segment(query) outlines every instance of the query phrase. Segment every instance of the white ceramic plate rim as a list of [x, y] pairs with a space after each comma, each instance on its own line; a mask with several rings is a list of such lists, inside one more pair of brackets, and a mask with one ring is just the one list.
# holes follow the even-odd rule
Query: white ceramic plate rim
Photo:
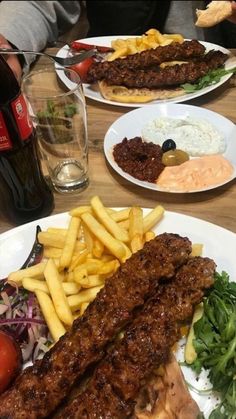
[[[188, 101], [210, 92], [220, 86], [228, 80], [231, 76], [231, 74], [223, 76], [219, 82], [202, 89], [194, 93], [182, 95], [171, 99], [161, 100], [155, 100], [147, 104], [139, 103], [125, 103], [108, 100], [102, 97], [99, 91], [95, 91], [91, 85], [87, 84], [83, 85], [84, 89], [84, 93], [86, 97], [94, 100], [98, 102], [104, 103], [116, 106], [131, 107], [141, 107], [153, 104], [153, 105], [161, 103], [178, 103]], [[106, 46], [110, 46], [112, 41], [116, 39], [124, 39], [134, 37], [134, 36], [123, 35], [123, 36], [118, 35], [116, 36], [110, 36], [98, 37], [84, 38], [77, 41], [95, 45]], [[225, 48], [215, 44], [207, 42], [199, 41], [205, 46], [207, 51], [211, 49], [219, 50], [230, 55], [230, 51]], [[64, 45], [58, 52], [56, 56], [66, 58], [67, 57], [70, 49], [68, 45]], [[226, 61], [225, 66], [226, 70], [232, 68], [236, 66], [236, 57], [230, 56], [230, 58]], [[59, 73], [59, 76], [63, 82], [67, 85], [69, 79], [64, 75]], [[60, 67], [60, 64], [55, 64], [56, 69]]]
[[[104, 142], [104, 153], [109, 163], [117, 173], [127, 180], [139, 186], [156, 191], [171, 193], [191, 193], [200, 192], [217, 188], [233, 180], [236, 176], [236, 127], [234, 123], [228, 119], [217, 113], [204, 108], [183, 104], [166, 104], [151, 105], [133, 110], [123, 115], [112, 124], [105, 135]], [[222, 183], [204, 188], [198, 189], [193, 189], [186, 192], [177, 191], [164, 189], [154, 183], [145, 182], [137, 179], [122, 170], [115, 161], [112, 154], [112, 150], [114, 145], [121, 142], [124, 137], [131, 138], [137, 136], [141, 136], [141, 130], [147, 122], [152, 120], [160, 116], [166, 116], [170, 117], [183, 118], [188, 115], [207, 120], [224, 135], [227, 145], [226, 151], [223, 155], [230, 161], [234, 168], [232, 176]]]
[[[213, 258], [216, 262], [218, 271], [226, 270], [230, 275], [232, 279], [236, 277], [236, 266], [234, 262], [236, 243], [236, 234], [219, 226], [210, 223], [197, 218], [177, 213], [166, 211], [163, 218], [154, 230], [158, 234], [165, 232], [177, 233], [183, 236], [188, 236], [193, 243], [204, 243], [203, 255]], [[5, 261], [6, 270], [1, 264], [0, 269], [0, 278], [6, 275], [8, 272], [19, 268], [28, 255], [34, 241], [35, 236], [36, 226], [40, 225], [43, 230], [49, 227], [64, 227], [68, 225], [69, 219], [68, 213], [61, 213], [26, 224], [5, 232], [0, 235], [0, 261]], [[192, 395], [207, 418], [215, 405], [216, 401], [213, 395], [200, 396], [192, 391]], [[184, 373], [187, 381], [200, 389], [209, 387], [205, 373], [201, 376], [199, 381], [197, 382], [191, 370], [185, 368]], [[177, 355], [178, 359], [181, 359], [184, 351], [180, 349]], [[150, 209], [144, 208], [144, 215]], [[218, 244], [223, 243], [222, 249]]]

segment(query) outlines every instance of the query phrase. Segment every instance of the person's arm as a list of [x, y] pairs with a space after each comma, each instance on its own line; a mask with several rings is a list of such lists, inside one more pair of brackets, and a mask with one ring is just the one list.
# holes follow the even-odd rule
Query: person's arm
[[[6, 40], [12, 45], [20, 49], [27, 49], [39, 51], [43, 49], [49, 43], [56, 41], [59, 34], [68, 30], [71, 26], [77, 22], [80, 14], [80, 5], [78, 1], [2, 1], [0, 4], [0, 33], [3, 37], [0, 37], [0, 46], [6, 45]], [[8, 63], [19, 71], [17, 64], [18, 57], [8, 57]], [[32, 56], [25, 56], [26, 64], [29, 65], [35, 57]], [[19, 73], [17, 75], [19, 79]]]
[[232, 1], [231, 4], [232, 9], [233, 13], [232, 16], [227, 20], [231, 21], [231, 22], [236, 24], [236, 2], [234, 1]]

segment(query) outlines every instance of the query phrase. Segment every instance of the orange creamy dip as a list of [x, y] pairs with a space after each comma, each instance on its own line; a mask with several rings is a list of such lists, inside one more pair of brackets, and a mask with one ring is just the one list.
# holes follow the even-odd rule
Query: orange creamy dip
[[165, 167], [164, 171], [160, 175], [157, 181], [157, 185], [169, 190], [181, 192], [187, 192], [190, 190], [196, 190], [206, 188], [215, 185], [223, 183], [229, 179], [233, 173], [233, 167], [228, 160], [221, 155], [213, 155], [209, 156], [205, 156], [190, 160], [178, 166]]

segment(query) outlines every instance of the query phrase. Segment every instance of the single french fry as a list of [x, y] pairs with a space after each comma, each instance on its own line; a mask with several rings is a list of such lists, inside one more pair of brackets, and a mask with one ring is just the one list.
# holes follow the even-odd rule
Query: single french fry
[[133, 253], [135, 253], [143, 248], [143, 239], [141, 235], [137, 233], [138, 234], [135, 234], [131, 241], [130, 245], [131, 245], [132, 254]]
[[93, 251], [94, 241], [93, 236], [90, 230], [84, 222], [83, 224], [84, 240], [85, 240], [86, 246], [89, 252], [92, 253]]
[[98, 219], [105, 227], [112, 236], [119, 240], [123, 242], [127, 242], [129, 241], [129, 237], [126, 231], [127, 230], [122, 229], [107, 212], [106, 208], [103, 205], [103, 204], [98, 196], [94, 196], [91, 200], [91, 204], [92, 208]]
[[111, 212], [111, 217], [114, 221], [118, 222], [126, 220], [129, 218], [130, 208], [126, 208], [126, 209], [121, 210], [113, 212], [112, 214]]
[[98, 270], [98, 275], [107, 274], [115, 272], [120, 265], [118, 261], [119, 260], [111, 260], [113, 261], [105, 262]]
[[193, 245], [192, 243], [192, 251], [190, 256], [194, 257], [197, 256], [201, 256], [202, 254], [203, 248], [203, 244], [198, 243], [194, 243]]
[[131, 257], [132, 253], [131, 251], [125, 243], [123, 243], [123, 246], [125, 250], [125, 254], [121, 261], [124, 263], [125, 261]]
[[56, 342], [60, 339], [61, 335], [62, 337], [66, 332], [66, 330], [62, 323], [58, 317], [51, 299], [46, 293], [40, 290], [35, 290], [35, 293], [44, 317], [50, 332], [55, 343]]
[[69, 214], [70, 216], [75, 217], [79, 217], [85, 212], [86, 212], [92, 213], [92, 209], [91, 206], [82, 206], [75, 208], [70, 211]]
[[89, 253], [88, 249], [85, 249], [84, 251], [80, 253], [73, 259], [72, 260], [70, 266], [68, 270], [69, 272], [73, 272], [75, 268], [81, 264], [83, 264], [86, 260], [89, 254]]
[[65, 281], [68, 282], [73, 282], [74, 280], [74, 272], [72, 271], [68, 272], [70, 271], [66, 271], [65, 274]]
[[81, 304], [80, 311], [80, 315], [82, 316], [89, 305], [89, 302], [85, 302]]
[[65, 228], [59, 228], [53, 227], [49, 227], [47, 230], [48, 233], [58, 234], [64, 237], [67, 235], [67, 229]]
[[62, 285], [64, 291], [66, 296], [77, 294], [80, 291], [81, 287], [77, 283], [73, 282], [63, 282]]
[[51, 233], [42, 231], [38, 233], [38, 241], [45, 246], [50, 246], [56, 248], [62, 249], [64, 246], [65, 240], [65, 236], [57, 234], [58, 233]]
[[10, 273], [8, 277], [8, 282], [13, 282], [17, 284], [17, 285], [21, 285], [22, 283], [22, 279], [26, 277], [29, 277], [37, 279], [43, 279], [44, 277], [44, 271], [46, 264], [46, 262], [42, 262], [40, 263], [24, 269], [21, 269], [17, 271]]
[[92, 215], [88, 213], [85, 213], [81, 215], [81, 217], [84, 222], [92, 232], [109, 250], [112, 254], [114, 254], [120, 261], [125, 255], [125, 250], [123, 246], [122, 247], [122, 243], [117, 240], [105, 229], [103, 225], [98, 222]]
[[150, 211], [148, 215], [144, 217], [143, 222], [143, 232], [145, 233], [153, 228], [157, 222], [158, 223], [160, 221], [164, 214], [164, 208], [161, 206], [159, 205]]
[[129, 214], [129, 236], [131, 241], [134, 237], [135, 237], [139, 236], [142, 242], [143, 230], [143, 212], [141, 208], [139, 207], [132, 207]]
[[125, 220], [124, 220], [118, 223], [120, 227], [126, 230], [129, 230], [129, 219]]
[[97, 286], [99, 287], [95, 287], [84, 290], [80, 292], [76, 295], [72, 295], [66, 298], [70, 307], [73, 312], [79, 310], [81, 306], [81, 304], [85, 302], [89, 302], [93, 301], [97, 294], [100, 290], [103, 287], [101, 286]]
[[44, 272], [45, 277], [55, 309], [58, 316], [61, 321], [65, 324], [70, 326], [73, 322], [73, 317], [64, 291], [62, 285], [57, 268], [53, 260], [49, 259], [46, 265]]
[[147, 231], [145, 234], [145, 242], [147, 242], [155, 238], [155, 233], [152, 231]]
[[60, 260], [60, 266], [63, 268], [68, 268], [70, 264], [75, 247], [76, 242], [77, 238], [77, 234], [80, 223], [80, 219], [76, 218], [77, 217], [72, 217], [69, 224], [68, 232], [65, 239], [65, 243], [63, 248], [62, 253]]
[[86, 280], [88, 276], [88, 274], [87, 270], [84, 266], [80, 269], [76, 269], [73, 274], [73, 279], [77, 284], [81, 284], [82, 279], [83, 280]]
[[104, 250], [104, 245], [101, 241], [96, 238], [94, 238], [94, 244], [93, 251], [93, 255], [98, 258], [101, 258], [102, 254]]
[[27, 277], [22, 279], [22, 285], [24, 288], [25, 289], [31, 292], [35, 292], [35, 290], [39, 290], [44, 292], [45, 293], [49, 294], [49, 290], [46, 282], [41, 280], [34, 279], [34, 278]]
[[[49, 294], [49, 289], [47, 285], [46, 281], [42, 281], [31, 278], [25, 278], [22, 280], [22, 284], [25, 289], [32, 292], [35, 292], [35, 290], [39, 290]], [[64, 291], [66, 296], [76, 294], [80, 291], [80, 286], [74, 282], [63, 282], [62, 285]]]
[[62, 253], [62, 249], [57, 248], [53, 247], [46, 247], [48, 246], [44, 247], [44, 249], [43, 253], [44, 257], [49, 259], [50, 258], [54, 258], [52, 259], [56, 258], [60, 259]]
[[104, 279], [102, 278], [98, 275], [89, 275], [89, 276], [82, 278], [77, 282], [82, 286], [80, 287], [86, 288], [90, 288], [98, 286], [103, 286], [104, 284]]

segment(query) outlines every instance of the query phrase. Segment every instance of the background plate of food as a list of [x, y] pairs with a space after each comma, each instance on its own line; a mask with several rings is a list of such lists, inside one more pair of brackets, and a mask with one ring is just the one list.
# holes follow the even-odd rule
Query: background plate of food
[[176, 193], [200, 192], [218, 187], [227, 183], [236, 177], [236, 128], [233, 122], [218, 114], [206, 109], [189, 105], [179, 104], [161, 104], [156, 106], [151, 105], [131, 111], [116, 120], [107, 131], [104, 141], [104, 153], [109, 163], [116, 172], [129, 181], [143, 187], [157, 191]]
[[[150, 52], [152, 48], [164, 47], [164, 54], [161, 53], [159, 74], [157, 79], [154, 83], [156, 87], [150, 86], [150, 79], [153, 79], [153, 73], [148, 73], [147, 68], [140, 64], [141, 70], [137, 70], [138, 66], [136, 61], [126, 67], [127, 72], [122, 74], [126, 87], [116, 78], [112, 69], [112, 79], [107, 82], [101, 71], [101, 64], [97, 63], [99, 70], [90, 74], [93, 59], [91, 58], [73, 68], [81, 74], [84, 84], [84, 95], [99, 102], [122, 106], [135, 107], [144, 106], [148, 103], [154, 104], [166, 102], [171, 103], [183, 102], [198, 97], [215, 89], [224, 83], [231, 77], [232, 73], [226, 73], [225, 70], [230, 70], [236, 66], [236, 58], [231, 55], [229, 50], [211, 43], [185, 40], [180, 34], [163, 35], [156, 30], [152, 29], [140, 37], [111, 36], [88, 38], [73, 42], [70, 46], [66, 45], [58, 51], [58, 56], [64, 57], [84, 49], [83, 44], [116, 48], [111, 52], [107, 52], [96, 50], [98, 61], [113, 60], [108, 62], [109, 67], [120, 61], [120, 58], [127, 60], [130, 56], [143, 51], [149, 55], [144, 62], [150, 62]], [[201, 77], [196, 83], [196, 77], [199, 78], [199, 73], [204, 76], [209, 70], [205, 70], [206, 60], [211, 69], [209, 77]], [[202, 61], [202, 56], [213, 50], [218, 51], [209, 56]], [[140, 71], [143, 75], [142, 87], [140, 87]], [[184, 73], [180, 77], [179, 67], [180, 63]], [[173, 41], [180, 50], [176, 52], [176, 47], [170, 45]], [[166, 85], [166, 79], [172, 80], [170, 86]], [[190, 85], [191, 78], [194, 73], [194, 83]], [[62, 76], [64, 83], [68, 82], [68, 78]], [[135, 73], [129, 73], [132, 66]], [[139, 60], [140, 54], [138, 54], [135, 60]], [[90, 83], [86, 83], [89, 74]], [[192, 59], [196, 63], [190, 62]]]
[[[155, 234], [159, 236], [163, 233], [176, 233], [191, 240], [196, 253], [213, 259], [217, 263], [217, 272], [227, 271], [233, 281], [236, 274], [234, 259], [234, 251], [236, 244], [236, 235], [225, 229], [199, 219], [176, 213], [165, 211], [159, 206], [152, 210], [138, 208], [143, 214], [143, 227], [148, 223], [148, 228], [153, 230]], [[0, 277], [5, 276], [11, 272], [20, 268], [28, 255], [34, 242], [36, 226], [39, 224], [44, 233], [40, 239], [42, 243], [42, 237], [49, 239], [54, 234], [58, 235], [57, 245], [65, 232], [71, 236], [71, 223], [76, 217], [80, 218], [84, 214], [95, 214], [94, 209], [99, 209], [99, 220], [102, 224], [104, 207], [98, 197], [93, 197], [90, 205], [76, 208], [69, 213], [59, 214], [32, 222], [9, 231], [0, 235], [0, 254], [5, 263], [0, 265]], [[190, 387], [192, 396], [196, 401], [200, 409], [207, 419], [219, 400], [214, 395], [207, 377], [207, 372], [201, 374], [199, 379], [190, 368], [184, 367], [185, 378]], [[18, 312], [17, 316], [27, 316], [32, 318], [27, 320], [27, 324], [32, 327], [37, 340], [41, 339], [37, 334], [37, 322], [40, 327], [40, 315], [34, 316], [35, 304], [32, 292], [27, 296], [26, 291], [21, 289], [21, 283], [19, 280], [19, 295], [23, 298], [19, 301], [13, 300], [12, 311], [17, 306]], [[17, 271], [8, 278], [13, 281], [20, 278], [24, 285], [36, 281], [46, 288], [45, 279], [39, 276], [39, 272], [31, 271], [31, 277], [26, 278], [26, 270], [23, 277], [22, 271]], [[171, 375], [171, 389], [173, 394], [173, 385], [177, 385], [175, 398], [172, 399], [172, 407], [179, 408], [179, 402], [182, 409], [187, 391], [180, 386], [180, 381], [175, 382], [175, 376]], [[110, 209], [109, 214], [113, 214], [113, 219], [131, 221], [129, 208], [125, 209]], [[177, 353], [178, 359], [183, 359], [185, 340], [180, 343]], [[0, 318], [10, 322], [11, 316], [2, 313]], [[29, 304], [29, 311], [20, 310], [19, 305], [23, 306]], [[37, 284], [35, 291], [38, 297], [45, 291], [40, 291]], [[150, 417], [150, 413], [145, 415], [143, 411], [137, 418], [143, 418]], [[44, 273], [47, 281], [51, 278], [45, 267]], [[49, 297], [53, 298], [56, 286], [49, 292]], [[74, 299], [74, 295], [69, 295], [68, 301]], [[47, 242], [45, 246], [48, 252], [50, 247]], [[189, 417], [196, 417], [188, 410]], [[219, 243], [225, 244], [219, 251]], [[7, 303], [11, 305], [11, 295]], [[44, 340], [44, 350], [48, 349]], [[6, 299], [2, 291], [1, 298]], [[202, 252], [196, 249], [203, 247]], [[81, 294], [88, 291], [87, 287]], [[46, 237], [45, 232], [51, 233]], [[3, 402], [1, 409], [5, 408]], [[181, 398], [179, 395], [181, 390]]]

